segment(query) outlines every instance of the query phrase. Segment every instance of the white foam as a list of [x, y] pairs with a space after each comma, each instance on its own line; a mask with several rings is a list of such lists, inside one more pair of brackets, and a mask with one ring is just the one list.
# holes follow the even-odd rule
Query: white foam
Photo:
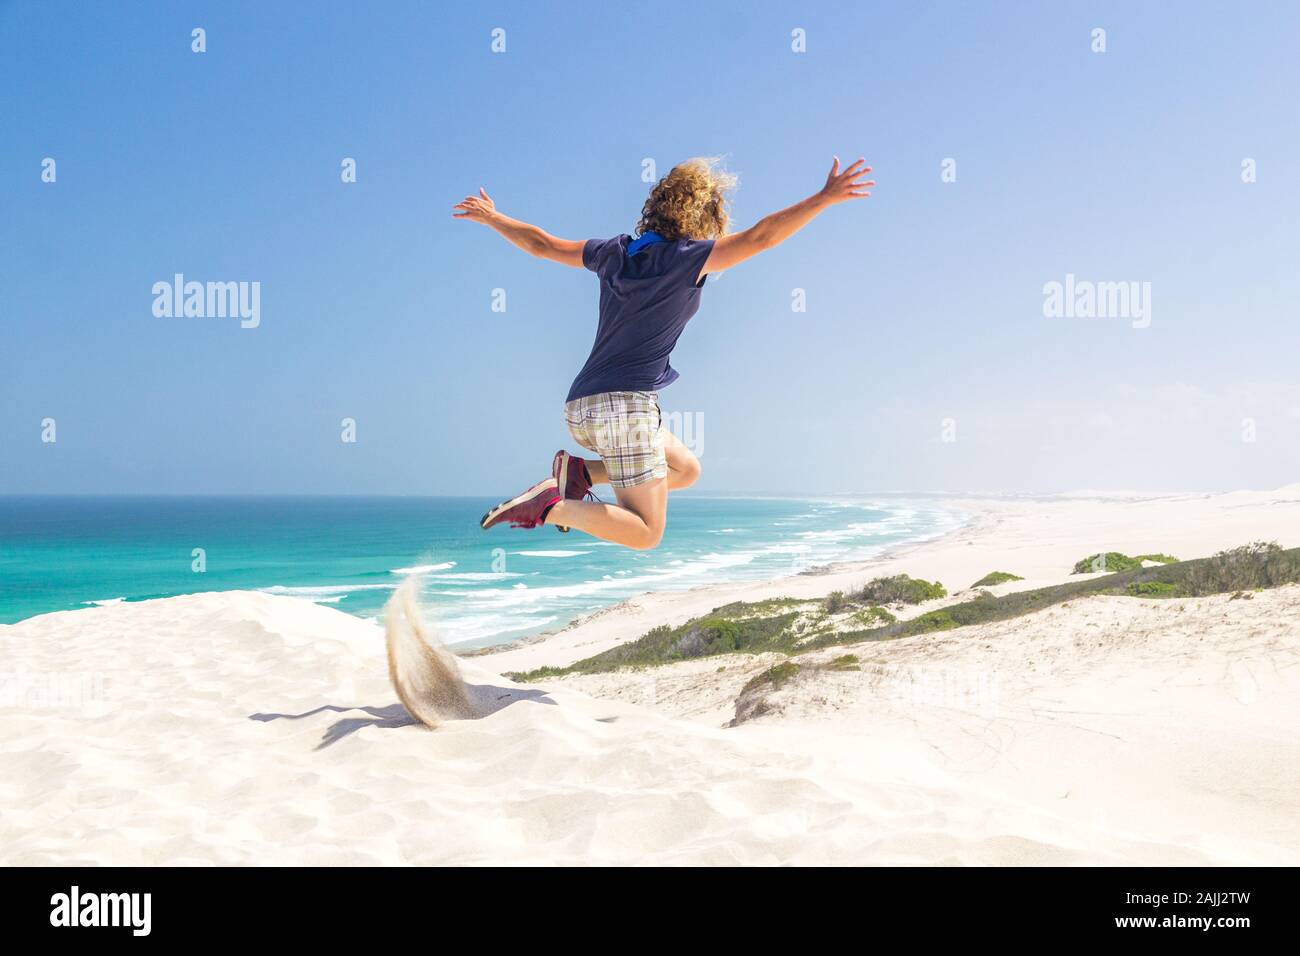
[[812, 545], [808, 544], [790, 543], [768, 546], [763, 552], [771, 554], [796, 554], [808, 552], [812, 550]]
[[291, 587], [278, 585], [257, 589], [264, 593], [286, 595], [290, 596], [311, 598], [334, 595], [345, 595], [356, 591], [379, 590], [394, 590], [399, 586], [394, 583], [377, 584], [327, 585]]
[[898, 515], [890, 518], [877, 521], [851, 523], [843, 528], [818, 531], [798, 531], [797, 536], [804, 539], [836, 542], [870, 535], [893, 534], [905, 534], [911, 529], [900, 523], [903, 519]]
[[455, 572], [451, 573], [431, 574], [428, 577], [432, 580], [453, 583], [487, 582], [504, 580], [524, 576], [520, 573], [514, 572]]
[[80, 602], [84, 605], [102, 607], [111, 606], [125, 602], [125, 597], [118, 597], [110, 599], [88, 601]]
[[422, 574], [434, 571], [446, 570], [456, 566], [456, 562], [452, 561], [438, 564], [422, 565], [404, 568], [391, 569], [390, 573], [402, 575]]
[[613, 589], [634, 591], [640, 589], [652, 590], [663, 586], [665, 581], [686, 578], [706, 578], [710, 573], [750, 564], [758, 556], [758, 552], [740, 552], [733, 554], [710, 553], [694, 561], [675, 567], [651, 568], [639, 575], [615, 579], [605, 577], [569, 585], [560, 585], [522, 589], [490, 589], [464, 592], [466, 606], [495, 610], [526, 605], [537, 605], [554, 600], [565, 601]]
[[516, 555], [530, 557], [543, 557], [558, 558], [578, 556], [592, 553], [584, 550], [538, 550], [536, 551], [517, 551], [512, 553]]
[[449, 647], [489, 638], [495, 638], [543, 628], [554, 623], [559, 619], [557, 615], [517, 614], [477, 614], [463, 616], [443, 615], [438, 619], [439, 627], [446, 637]]

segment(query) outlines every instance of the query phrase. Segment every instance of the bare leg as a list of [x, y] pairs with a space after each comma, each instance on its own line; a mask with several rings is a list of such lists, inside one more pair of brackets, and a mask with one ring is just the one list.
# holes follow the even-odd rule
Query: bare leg
[[701, 473], [701, 467], [697, 457], [666, 427], [663, 431], [664, 449], [669, 471], [668, 480], [669, 490], [680, 490], [691, 486], [697, 481]]
[[[668, 480], [669, 491], [683, 489], [691, 486], [700, 476], [701, 468], [697, 457], [666, 427], [663, 431], [666, 461], [669, 469]], [[584, 459], [593, 485], [608, 484], [608, 475], [603, 461], [598, 458]]]
[[618, 505], [574, 500], [562, 500], [552, 507], [547, 516], [546, 523], [576, 528], [601, 539], [639, 550], [654, 549], [661, 540], [666, 521], [668, 479], [659, 479], [629, 488], [615, 488]]
[[608, 484], [608, 474], [602, 459], [596, 458], [584, 459], [592, 484], [597, 485]]

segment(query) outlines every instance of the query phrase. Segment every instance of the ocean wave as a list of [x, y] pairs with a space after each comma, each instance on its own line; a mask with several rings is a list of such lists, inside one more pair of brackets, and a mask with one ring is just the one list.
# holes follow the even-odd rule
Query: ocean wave
[[600, 578], [571, 584], [543, 586], [524, 589], [483, 589], [463, 592], [464, 607], [499, 611], [507, 608], [538, 605], [553, 601], [565, 602], [606, 591], [635, 592], [660, 588], [668, 581], [688, 579], [693, 583], [705, 583], [713, 573], [753, 563], [760, 553], [747, 551], [733, 554], [710, 553], [683, 565], [647, 569], [639, 575], [615, 578], [604, 575]]
[[389, 573], [403, 575], [422, 574], [434, 571], [438, 571], [447, 570], [456, 566], [456, 561], [451, 561], [438, 564], [422, 565], [404, 568], [391, 569]]
[[111, 606], [126, 602], [126, 597], [115, 597], [117, 598], [98, 600], [86, 601], [80, 602], [86, 606], [96, 606], [100, 607]]
[[590, 554], [590, 551], [580, 550], [538, 550], [536, 551], [517, 551], [512, 553], [519, 556], [536, 557], [548, 557], [555, 558], [570, 557]]
[[337, 595], [347, 596], [350, 592], [376, 590], [395, 590], [399, 585], [392, 583], [379, 584], [322, 585], [316, 586], [284, 586], [278, 585], [257, 589], [264, 593], [310, 598]]
[[800, 554], [810, 552], [813, 548], [812, 544], [802, 543], [780, 543], [782, 544], [772, 545], [764, 549], [764, 553], [773, 554]]
[[445, 616], [438, 618], [438, 626], [448, 646], [461, 646], [473, 642], [480, 642], [487, 639], [508, 638], [512, 635], [539, 630], [558, 621], [560, 616], [553, 614], [478, 614], [463, 617], [454, 615]]
[[814, 531], [797, 532], [796, 536], [803, 539], [832, 542], [842, 541], [872, 535], [890, 535], [907, 533], [910, 529], [902, 520], [901, 516], [893, 516], [884, 520], [864, 522], [854, 522], [842, 528]]
[[524, 576], [517, 572], [455, 572], [451, 573], [430, 574], [428, 579], [438, 581], [452, 583], [463, 582], [467, 583], [499, 581]]

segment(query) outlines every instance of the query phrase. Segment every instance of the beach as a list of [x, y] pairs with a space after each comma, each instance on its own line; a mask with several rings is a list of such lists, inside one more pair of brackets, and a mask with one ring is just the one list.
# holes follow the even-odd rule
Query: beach
[[[553, 633], [458, 657], [474, 716], [427, 729], [410, 719], [389, 683], [380, 624], [300, 597], [254, 591], [211, 592], [43, 614], [0, 628], [0, 864], [93, 864], [1300, 864], [1300, 740], [1300, 586], [1156, 601], [1113, 594], [1078, 598], [1009, 620], [809, 652], [799, 673], [743, 716], [737, 704], [754, 678], [784, 659], [778, 654], [731, 654], [659, 666], [516, 682], [504, 675], [566, 665], [734, 602], [818, 598], [900, 572], [944, 584], [949, 596], [897, 611], [902, 619], [970, 598], [972, 584], [995, 570], [1022, 578], [987, 588], [995, 596], [1077, 580], [1075, 562], [1098, 551], [1200, 558], [1256, 540], [1300, 545], [1300, 487], [1215, 494], [952, 497], [940, 505], [971, 517], [959, 531], [889, 549], [871, 560], [771, 578], [636, 595]], [[435, 631], [439, 606], [431, 599], [424, 609]]]

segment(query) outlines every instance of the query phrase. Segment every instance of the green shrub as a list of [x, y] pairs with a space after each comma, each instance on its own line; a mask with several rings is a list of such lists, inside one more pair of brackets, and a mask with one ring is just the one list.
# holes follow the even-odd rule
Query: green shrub
[[728, 726], [738, 726], [746, 721], [762, 716], [772, 711], [773, 706], [766, 697], [770, 692], [777, 689], [800, 672], [800, 665], [787, 661], [766, 670], [749, 681], [742, 689], [735, 702], [735, 716]]
[[855, 597], [858, 602], [873, 605], [881, 605], [898, 603], [907, 604], [916, 604], [929, 600], [945, 597], [948, 593], [941, 583], [912, 578], [905, 574], [875, 579], [867, 584]]
[[1137, 559], [1119, 552], [1110, 552], [1094, 554], [1080, 560], [1074, 565], [1072, 573], [1113, 573], [1141, 568], [1141, 562]]
[[599, 673], [626, 667], [654, 666], [684, 660], [737, 652], [775, 651], [788, 653], [794, 646], [796, 638], [789, 627], [798, 615], [793, 612], [764, 617], [719, 618], [717, 609], [710, 616], [693, 619], [677, 627], [660, 626], [653, 629], [640, 638], [614, 647], [564, 668], [547, 668], [519, 675], [515, 679], [529, 681], [572, 673]]
[[1114, 573], [1142, 568], [1143, 561], [1165, 564], [1176, 563], [1178, 559], [1169, 555], [1157, 553], [1140, 555], [1132, 557], [1119, 552], [1114, 551], [1090, 555], [1074, 564], [1073, 573]]
[[549, 678], [565, 676], [572, 671], [568, 668], [563, 668], [551, 666], [543, 666], [532, 671], [526, 672], [504, 672], [503, 676], [518, 683], [530, 683]]
[[1011, 581], [1017, 581], [1024, 580], [1023, 577], [1007, 572], [995, 571], [988, 574], [970, 586], [973, 588], [978, 588], [992, 586]]
[[1276, 542], [1257, 541], [1234, 549], [1222, 551], [1207, 559], [1197, 562], [1188, 562], [1187, 588], [1194, 593], [1216, 593], [1274, 587], [1295, 581], [1300, 574], [1300, 548], [1284, 552]]
[[960, 624], [948, 609], [939, 609], [919, 616], [907, 622], [910, 626], [910, 633], [925, 633], [940, 630], [946, 630], [958, 627]]
[[1126, 590], [1127, 595], [1138, 597], [1171, 597], [1178, 596], [1179, 590], [1176, 585], [1159, 581], [1130, 582]]
[[853, 614], [853, 620], [869, 627], [879, 626], [894, 623], [897, 619], [891, 612], [882, 607], [873, 606]]
[[798, 674], [801, 668], [799, 664], [789, 661], [775, 665], [751, 679], [741, 691], [741, 695], [747, 694], [764, 687], [778, 688]]
[[835, 658], [827, 665], [829, 669], [836, 670], [857, 670], [860, 662], [858, 656], [851, 654], [845, 654]]
[[827, 614], [835, 614], [840, 612], [846, 607], [848, 603], [842, 591], [832, 591], [824, 600], [823, 606]]
[[754, 602], [737, 601], [715, 608], [706, 616], [713, 618], [749, 618], [759, 616], [765, 616], [778, 612], [791, 610], [798, 606], [810, 602], [789, 598], [772, 598]]

